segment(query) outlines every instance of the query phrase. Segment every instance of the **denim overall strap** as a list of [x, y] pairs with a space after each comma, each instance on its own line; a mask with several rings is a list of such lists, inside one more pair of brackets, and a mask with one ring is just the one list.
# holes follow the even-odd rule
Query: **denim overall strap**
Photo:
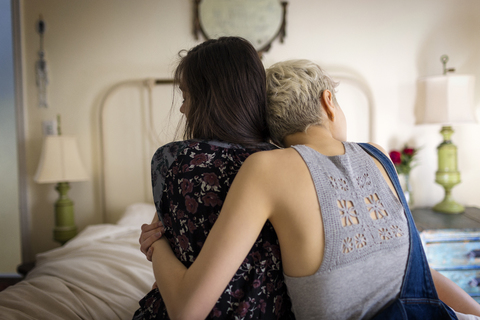
[[[421, 307], [425, 303], [432, 303], [445, 310], [452, 319], [457, 319], [452, 310], [444, 305], [438, 298], [425, 254], [418, 231], [417, 230], [412, 216], [405, 197], [399, 182], [395, 167], [389, 158], [381, 151], [369, 144], [365, 143], [358, 143], [362, 148], [381, 163], [389, 176], [394, 186], [398, 196], [404, 208], [409, 227], [410, 243], [410, 249], [404, 278], [399, 298], [405, 304], [413, 304], [419, 303]], [[420, 308], [414, 312], [422, 313]], [[401, 319], [406, 319], [410, 317], [398, 318]]]

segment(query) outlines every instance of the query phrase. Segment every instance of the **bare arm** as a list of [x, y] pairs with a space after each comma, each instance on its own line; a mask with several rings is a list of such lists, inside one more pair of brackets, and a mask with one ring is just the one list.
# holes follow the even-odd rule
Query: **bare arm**
[[461, 288], [451, 280], [441, 274], [434, 269], [430, 268], [432, 276], [439, 298], [445, 303], [456, 311], [462, 313], [466, 314], [470, 314], [480, 316], [480, 304], [477, 302]]
[[251, 161], [252, 155], [242, 166], [229, 191], [221, 212], [210, 233], [199, 255], [188, 270], [174, 255], [169, 244], [165, 239], [161, 239], [153, 244], [153, 255], [152, 259], [155, 278], [166, 305], [169, 316], [173, 319], [204, 319], [209, 313], [252, 247], [265, 223], [270, 212], [266, 194], [269, 190], [263, 186], [267, 180], [261, 167]]

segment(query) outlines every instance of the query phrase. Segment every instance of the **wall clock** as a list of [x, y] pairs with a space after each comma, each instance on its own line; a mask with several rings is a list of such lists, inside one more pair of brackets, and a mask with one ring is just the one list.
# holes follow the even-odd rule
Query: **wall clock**
[[268, 51], [273, 41], [278, 37], [282, 44], [286, 33], [286, 12], [287, 2], [276, 0], [195, 0], [194, 15], [194, 34], [196, 39], [201, 35], [206, 39], [214, 39], [223, 36], [240, 36], [250, 41], [260, 55], [264, 52]]

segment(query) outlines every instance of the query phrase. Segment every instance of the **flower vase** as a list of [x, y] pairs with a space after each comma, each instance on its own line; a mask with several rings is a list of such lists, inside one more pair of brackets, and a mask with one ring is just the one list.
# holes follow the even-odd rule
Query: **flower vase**
[[403, 177], [402, 189], [404, 193], [405, 198], [409, 206], [412, 206], [413, 204], [413, 196], [410, 179], [410, 175], [408, 173], [400, 175]]

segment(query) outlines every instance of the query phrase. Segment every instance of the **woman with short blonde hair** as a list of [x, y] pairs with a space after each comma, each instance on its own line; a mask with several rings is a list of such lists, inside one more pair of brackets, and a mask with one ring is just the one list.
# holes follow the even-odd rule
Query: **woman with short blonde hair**
[[266, 70], [267, 76], [267, 85], [268, 89], [267, 94], [269, 106], [267, 110], [267, 120], [272, 139], [278, 145], [283, 146], [283, 141], [284, 137], [292, 133], [305, 131], [312, 125], [321, 125], [324, 121], [323, 115], [320, 111], [321, 106], [319, 98], [325, 90], [329, 90], [332, 94], [333, 101], [336, 105], [335, 89], [339, 84], [334, 81], [316, 64], [308, 60], [289, 60], [291, 61], [280, 62], [273, 65]]

